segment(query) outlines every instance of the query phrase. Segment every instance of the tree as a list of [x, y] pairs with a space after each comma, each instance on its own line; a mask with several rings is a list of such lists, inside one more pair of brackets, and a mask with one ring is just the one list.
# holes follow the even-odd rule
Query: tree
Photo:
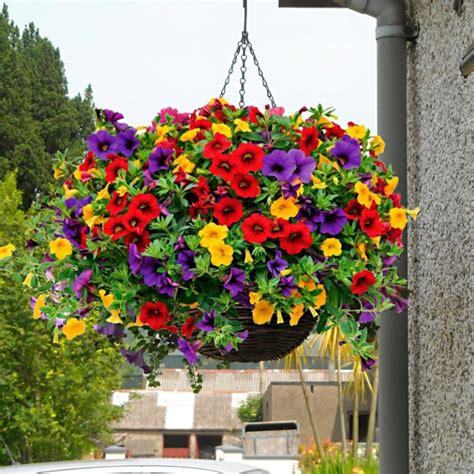
[[250, 396], [243, 402], [241, 404], [238, 409], [237, 414], [241, 422], [245, 423], [252, 422], [258, 422], [262, 421], [262, 396]]
[[[120, 416], [121, 410], [111, 404], [111, 391], [120, 386], [120, 373], [121, 357], [108, 340], [90, 330], [79, 340], [68, 341], [63, 340], [58, 344], [52, 344], [50, 332], [43, 321], [33, 321], [26, 287], [13, 278], [0, 274], [0, 432], [13, 454], [14, 458], [22, 463], [80, 458], [96, 446], [103, 446], [108, 440], [111, 422]], [[25, 213], [20, 209], [21, 193], [16, 187], [16, 177], [10, 172], [0, 184], [0, 246], [11, 242], [17, 248], [14, 258], [24, 250]], [[7, 454], [0, 446], [0, 464], [10, 463]]]
[[83, 99], [80, 94], [73, 98], [69, 98], [63, 63], [58, 49], [54, 47], [48, 39], [41, 37], [33, 23], [27, 26], [21, 35], [18, 29], [10, 19], [5, 4], [0, 14], [0, 118], [0, 180], [11, 170], [18, 170], [18, 184], [23, 193], [23, 206], [26, 210], [39, 194], [48, 193], [52, 177], [52, 160], [55, 153], [67, 149], [78, 153], [82, 152], [84, 139], [94, 129], [94, 109], [90, 85], [86, 90]]

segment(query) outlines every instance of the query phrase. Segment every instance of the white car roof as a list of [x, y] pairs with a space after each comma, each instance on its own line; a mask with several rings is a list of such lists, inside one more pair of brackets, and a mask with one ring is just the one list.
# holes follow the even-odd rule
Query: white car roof
[[167, 474], [268, 474], [267, 471], [249, 465], [217, 461], [193, 459], [140, 458], [131, 458], [133, 459], [116, 460], [72, 461], [18, 465], [0, 468], [0, 473], [23, 474], [116, 474], [136, 473]]

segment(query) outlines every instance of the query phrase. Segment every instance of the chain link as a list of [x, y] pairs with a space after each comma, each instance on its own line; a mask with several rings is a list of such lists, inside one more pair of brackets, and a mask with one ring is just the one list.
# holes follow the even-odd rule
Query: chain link
[[239, 95], [240, 96], [239, 107], [242, 108], [245, 106], [245, 93], [246, 75], [247, 69], [246, 62], [248, 58], [247, 54], [247, 48], [252, 56], [254, 64], [257, 68], [258, 74], [261, 78], [262, 84], [266, 91], [267, 96], [273, 108], [277, 106], [274, 99], [259, 63], [252, 45], [249, 40], [247, 29], [247, 1], [244, 0], [244, 27], [241, 39], [239, 42], [221, 92], [219, 97], [221, 98], [225, 95], [226, 89], [230, 81], [230, 78], [234, 71], [234, 68], [237, 62], [239, 55], [241, 55], [241, 65], [240, 69], [241, 73]]

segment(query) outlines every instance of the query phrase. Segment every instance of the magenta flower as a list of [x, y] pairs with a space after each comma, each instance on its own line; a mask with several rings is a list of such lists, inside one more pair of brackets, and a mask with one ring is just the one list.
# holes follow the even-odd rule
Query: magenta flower
[[361, 154], [359, 142], [347, 135], [344, 135], [341, 140], [339, 140], [331, 150], [331, 154], [336, 158], [338, 163], [346, 169], [358, 168], [361, 163]]

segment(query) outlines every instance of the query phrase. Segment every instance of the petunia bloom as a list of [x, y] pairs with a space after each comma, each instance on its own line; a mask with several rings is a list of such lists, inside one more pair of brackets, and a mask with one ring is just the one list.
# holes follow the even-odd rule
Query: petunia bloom
[[222, 225], [218, 225], [213, 222], [209, 223], [202, 229], [198, 233], [199, 237], [201, 237], [200, 244], [203, 247], [207, 247], [217, 241], [221, 241], [225, 239], [228, 234], [228, 230], [227, 226]]
[[351, 169], [360, 167], [361, 161], [361, 153], [360, 146], [359, 142], [355, 139], [345, 134], [340, 140], [336, 142], [335, 146], [330, 151], [331, 155], [335, 157], [338, 163], [346, 169]]
[[214, 330], [214, 328], [216, 313], [214, 309], [209, 312], [204, 312], [202, 319], [196, 323], [196, 328], [205, 332], [210, 332]]
[[341, 232], [343, 227], [348, 220], [345, 214], [342, 209], [337, 208], [329, 211], [321, 211], [321, 215], [320, 220], [321, 223], [320, 228], [320, 233], [328, 234], [333, 236], [337, 235]]
[[0, 248], [0, 260], [9, 257], [11, 257], [16, 248], [13, 244], [8, 244], [1, 247]]
[[294, 255], [299, 253], [303, 250], [311, 246], [312, 242], [312, 238], [310, 234], [310, 230], [307, 225], [303, 223], [299, 223], [295, 224], [290, 223], [286, 227], [284, 235], [280, 239], [280, 244], [281, 248], [291, 255]]
[[238, 268], [232, 267], [228, 276], [223, 285], [223, 287], [229, 291], [233, 297], [237, 296], [241, 292], [244, 290], [245, 286], [246, 273]]
[[86, 327], [85, 322], [81, 319], [73, 318], [69, 318], [66, 323], [61, 330], [64, 335], [65, 335], [67, 340], [71, 340], [78, 336], [79, 336], [85, 333]]
[[113, 153], [117, 151], [118, 145], [117, 138], [113, 136], [108, 132], [104, 130], [101, 130], [96, 133], [89, 135], [87, 139], [87, 145], [89, 149], [98, 157], [103, 160], [107, 160], [107, 156], [109, 153]]
[[311, 180], [313, 172], [316, 167], [316, 163], [313, 157], [305, 156], [304, 152], [300, 150], [293, 149], [288, 152], [288, 156], [294, 161], [295, 165], [295, 169], [292, 176], [288, 180], [293, 181], [298, 178], [302, 183], [309, 183]]
[[74, 292], [77, 299], [81, 300], [82, 298], [82, 292], [83, 288], [87, 287], [91, 279], [93, 273], [93, 269], [86, 269], [78, 275], [75, 279], [72, 284], [72, 288]]
[[190, 365], [194, 365], [199, 359], [197, 352], [201, 346], [201, 342], [198, 341], [191, 343], [180, 337], [178, 339], [178, 348], [182, 353], [187, 361]]
[[286, 152], [282, 150], [274, 150], [263, 158], [263, 163], [262, 174], [265, 176], [271, 176], [281, 181], [287, 181], [292, 175], [296, 169], [296, 164], [294, 158]]
[[262, 167], [262, 162], [265, 154], [262, 148], [254, 144], [248, 143], [241, 143], [232, 153], [232, 158], [237, 162], [244, 173], [253, 172], [259, 171]]
[[136, 136], [136, 129], [131, 128], [117, 135], [117, 152], [122, 153], [124, 156], [129, 157], [139, 148], [140, 142]]
[[120, 351], [124, 358], [130, 363], [142, 369], [145, 374], [152, 372], [150, 368], [146, 363], [144, 359], [144, 355], [145, 349], [143, 348], [138, 351], [129, 351], [121, 347]]
[[275, 305], [270, 303], [267, 301], [262, 299], [256, 303], [252, 311], [253, 320], [255, 324], [260, 325], [265, 324], [270, 322], [274, 313], [275, 309]]
[[62, 238], [58, 238], [49, 243], [49, 247], [50, 251], [57, 259], [62, 260], [72, 254], [72, 246], [69, 240]]
[[283, 196], [278, 199], [271, 204], [270, 211], [271, 215], [280, 218], [288, 220], [289, 219], [296, 216], [299, 212], [299, 208], [296, 203], [296, 199], [291, 197], [287, 199]]
[[218, 202], [214, 207], [214, 211], [213, 215], [217, 220], [220, 225], [229, 226], [239, 221], [243, 216], [243, 206], [242, 202], [234, 198], [226, 197]]
[[168, 308], [165, 303], [161, 302], [148, 302], [143, 304], [141, 308], [139, 318], [142, 323], [147, 325], [151, 328], [155, 330], [159, 330], [164, 329], [167, 324], [169, 320], [169, 315]]
[[368, 290], [369, 286], [372, 286], [376, 281], [375, 275], [371, 271], [367, 270], [363, 270], [353, 275], [351, 289], [351, 293], [360, 295], [363, 294]]
[[159, 171], [163, 170], [167, 170], [170, 168], [171, 156], [173, 153], [173, 149], [159, 146], [149, 155], [148, 160], [148, 169], [149, 173], [153, 174]]
[[287, 261], [282, 258], [282, 252], [279, 250], [277, 250], [276, 255], [274, 259], [267, 262], [267, 267], [272, 277], [278, 277], [282, 271], [286, 269], [289, 265]]
[[334, 238], [328, 238], [323, 241], [320, 247], [325, 257], [337, 256], [341, 255], [342, 251], [342, 247], [341, 243], [338, 239]]
[[220, 266], [222, 265], [227, 266], [231, 264], [233, 259], [233, 248], [222, 241], [216, 240], [209, 245], [208, 249], [211, 255], [211, 263], [215, 266]]
[[369, 237], [374, 238], [383, 235], [385, 228], [384, 223], [380, 219], [380, 217], [376, 209], [364, 209], [361, 214], [359, 218], [359, 224], [361, 228]]
[[272, 225], [272, 221], [266, 217], [256, 213], [251, 215], [244, 220], [242, 224], [242, 230], [244, 235], [244, 239], [248, 242], [253, 243], [263, 243], [268, 239]]
[[237, 196], [245, 198], [253, 198], [257, 197], [260, 193], [259, 181], [256, 177], [248, 174], [238, 173], [233, 176], [231, 183], [231, 187], [237, 195]]

